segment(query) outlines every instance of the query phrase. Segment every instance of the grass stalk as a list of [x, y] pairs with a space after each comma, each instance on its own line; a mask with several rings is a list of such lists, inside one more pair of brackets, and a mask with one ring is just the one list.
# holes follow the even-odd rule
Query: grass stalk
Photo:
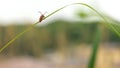
[[96, 29], [96, 32], [95, 37], [93, 42], [92, 53], [90, 57], [89, 63], [88, 64], [88, 68], [95, 68], [95, 64], [97, 56], [97, 54], [98, 50], [101, 37], [101, 31], [98, 27], [98, 29]]
[[[54, 11], [47, 16], [43, 18], [43, 20], [47, 19], [49, 17], [59, 11], [69, 6], [74, 5], [82, 5], [87, 7], [94, 11], [104, 20], [105, 24], [106, 25], [110, 28], [120, 37], [120, 32], [110, 23], [108, 21], [104, 16], [92, 7], [86, 4], [82, 3], [72, 3], [74, 4], [70, 4], [62, 7]], [[99, 39], [99, 35], [100, 34], [98, 29], [98, 33], [97, 31], [98, 35], [97, 33], [98, 36], [96, 36], [96, 39], [93, 45], [93, 52], [91, 56], [90, 63], [88, 64], [88, 68], [94, 68], [95, 60], [98, 48]], [[27, 29], [26, 29], [22, 32], [17, 35], [6, 44], [1, 48], [0, 49], [0, 53], [12, 43], [25, 33], [31, 29], [31, 28], [35, 26], [39, 23], [41, 22], [37, 22], [35, 23], [30, 27]]]

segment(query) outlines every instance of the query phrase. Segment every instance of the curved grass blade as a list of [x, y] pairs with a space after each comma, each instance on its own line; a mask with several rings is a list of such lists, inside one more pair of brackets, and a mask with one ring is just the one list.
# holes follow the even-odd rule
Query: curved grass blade
[[[73, 5], [82, 5], [87, 7], [91, 9], [97, 13], [105, 22], [104, 24], [108, 26], [110, 28], [120, 37], [120, 33], [119, 30], [118, 30], [110, 23], [108, 21], [105, 17], [92, 7], [86, 4], [82, 3], [75, 3], [71, 4], [64, 6], [63, 7], [56, 10], [47, 16], [42, 20], [44, 20], [57, 12], [65, 8], [66, 7]], [[40, 22], [36, 22], [36, 23], [32, 25], [32, 26], [27, 29], [26, 29], [22, 32], [20, 33], [12, 39], [6, 44], [1, 48], [0, 49], [0, 53], [6, 48], [13, 42], [19, 38], [21, 36], [28, 31], [33, 27], [39, 23]], [[94, 54], [93, 53], [91, 57], [93, 57], [89, 60], [91, 61], [93, 61], [89, 63], [89, 67], [87, 68], [93, 68], [95, 63], [95, 59], [96, 55], [95, 57], [96, 52]], [[95, 50], [92, 52], [96, 51], [97, 51], [98, 48], [97, 43], [96, 41], [96, 44], [93, 45], [96, 45]], [[93, 60], [93, 58], [94, 58], [94, 59]]]

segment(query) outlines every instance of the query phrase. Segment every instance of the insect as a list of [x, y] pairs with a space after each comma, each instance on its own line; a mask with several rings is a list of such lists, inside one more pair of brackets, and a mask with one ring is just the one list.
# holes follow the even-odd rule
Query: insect
[[41, 15], [39, 19], [39, 23], [40, 22], [44, 19], [45, 16], [44, 15], [46, 12], [43, 14], [39, 11], [39, 12]]

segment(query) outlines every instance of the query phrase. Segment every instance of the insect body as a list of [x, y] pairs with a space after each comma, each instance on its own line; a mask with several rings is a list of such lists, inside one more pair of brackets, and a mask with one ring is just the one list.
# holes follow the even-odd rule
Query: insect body
[[40, 11], [39, 13], [41, 13], [41, 15], [39, 19], [39, 23], [40, 22], [43, 20], [45, 16], [44, 17], [45, 12], [43, 15]]

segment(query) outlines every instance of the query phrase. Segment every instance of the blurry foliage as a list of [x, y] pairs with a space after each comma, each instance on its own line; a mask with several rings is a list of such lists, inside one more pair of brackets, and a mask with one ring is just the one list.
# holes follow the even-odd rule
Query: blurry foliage
[[[34, 56], [38, 57], [42, 55], [43, 53], [52, 52], [61, 48], [62, 50], [62, 46], [65, 47], [71, 45], [71, 44], [74, 45], [83, 43], [90, 44], [93, 42], [93, 38], [96, 31], [95, 31], [99, 24], [99, 22], [70, 22], [62, 20], [57, 20], [52, 22], [47, 25], [43, 26], [37, 26], [32, 29], [26, 33], [21, 37], [18, 39], [2, 53], [5, 54], [7, 53], [8, 56], [12, 56], [17, 55], [15, 56], [24, 55]], [[19, 33], [30, 26], [31, 25], [15, 25], [17, 26], [11, 25], [13, 26], [6, 26], [8, 27], [2, 26], [0, 26], [0, 47], [6, 43], [12, 38]], [[119, 42], [120, 40], [117, 36], [110, 31], [108, 29], [104, 28], [104, 33], [106, 37], [103, 37], [104, 41], [101, 42]]]
[[82, 18], [82, 19], [94, 17], [99, 17], [96, 15], [97, 14], [92, 11], [88, 9], [82, 8], [80, 10], [80, 8], [76, 10], [75, 9], [75, 14], [78, 18]]
[[85, 12], [83, 11], [78, 10], [81, 12], [77, 12], [77, 15], [82, 18], [84, 18], [88, 17], [88, 12], [87, 14], [85, 10]]

